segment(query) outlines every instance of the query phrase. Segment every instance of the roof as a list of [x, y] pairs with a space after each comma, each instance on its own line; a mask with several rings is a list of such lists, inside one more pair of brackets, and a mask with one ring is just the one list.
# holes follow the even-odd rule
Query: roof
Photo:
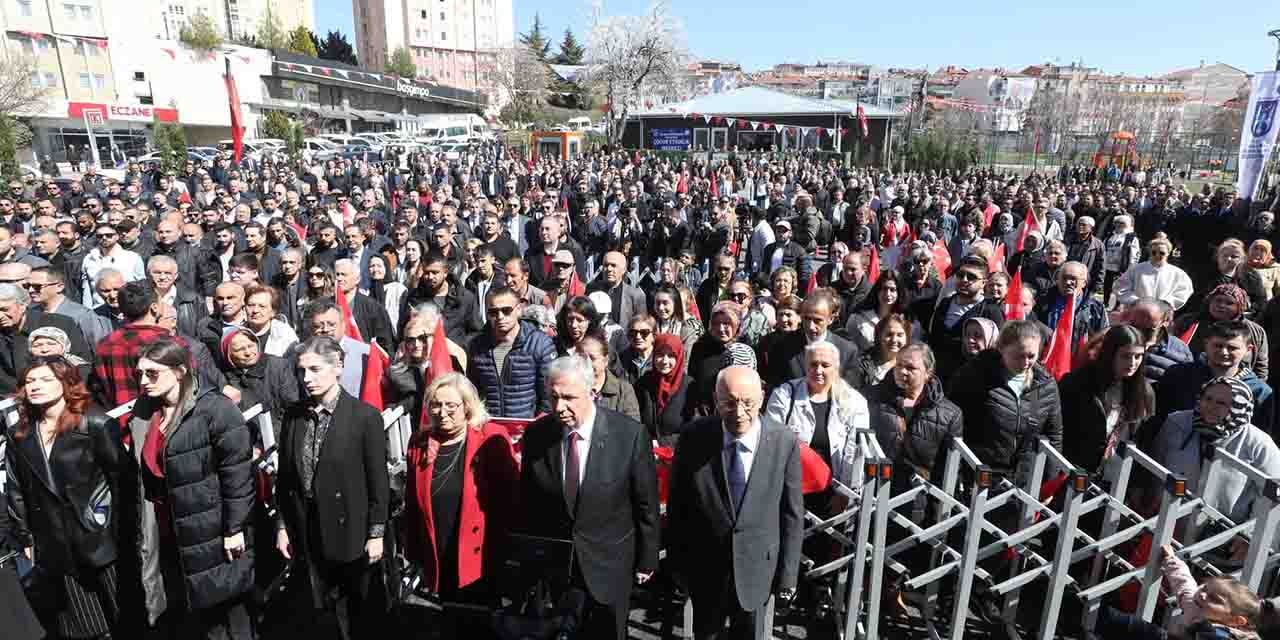
[[576, 82], [581, 74], [588, 69], [588, 65], [569, 65], [551, 64], [547, 66], [561, 79], [567, 82]]
[[[802, 97], [760, 86], [747, 86], [715, 94], [704, 95], [683, 102], [658, 106], [652, 109], [635, 112], [633, 116], [669, 116], [673, 113], [681, 114], [720, 115], [731, 117], [757, 115], [779, 116], [796, 115], [852, 115], [857, 105], [854, 101], [840, 100], [824, 100]], [[864, 112], [868, 118], [901, 117], [901, 113], [863, 104]]]

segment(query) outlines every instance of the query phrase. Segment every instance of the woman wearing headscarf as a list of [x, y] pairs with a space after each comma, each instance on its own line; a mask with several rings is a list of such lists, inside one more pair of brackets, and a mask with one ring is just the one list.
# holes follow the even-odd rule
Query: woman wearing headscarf
[[[367, 268], [371, 284], [368, 290], [363, 293], [385, 307], [389, 318], [399, 318], [401, 302], [408, 289], [402, 284], [395, 280], [393, 271], [386, 256], [379, 253], [374, 253], [370, 255]], [[394, 335], [396, 328], [393, 324], [392, 329]]]
[[1170, 334], [1180, 338], [1187, 343], [1193, 355], [1198, 357], [1205, 349], [1205, 334], [1202, 330], [1214, 322], [1238, 320], [1243, 321], [1249, 329], [1252, 348], [1245, 356], [1241, 364], [1250, 368], [1261, 380], [1266, 381], [1269, 371], [1269, 340], [1264, 328], [1247, 317], [1250, 309], [1250, 300], [1246, 292], [1238, 286], [1229, 283], [1219, 285], [1208, 293], [1198, 313], [1184, 315], [1176, 319], [1169, 328]]
[[1103, 302], [1109, 304], [1115, 282], [1135, 264], [1141, 261], [1140, 245], [1135, 233], [1132, 217], [1126, 214], [1115, 215], [1111, 220], [1111, 231], [1103, 243], [1103, 263], [1104, 275]]
[[[1260, 313], [1266, 303], [1266, 294], [1261, 277], [1257, 273], [1246, 266], [1246, 250], [1244, 244], [1236, 238], [1228, 238], [1220, 243], [1215, 253], [1215, 268], [1208, 278], [1196, 283], [1195, 292], [1211, 292], [1220, 284], [1234, 284], [1244, 290], [1248, 296], [1249, 306], [1245, 311], [1251, 315], [1250, 310]], [[1187, 305], [1187, 309], [1196, 309], [1207, 302], [1207, 297], [1199, 297], [1194, 295]]]
[[51, 326], [44, 326], [31, 331], [28, 337], [28, 343], [30, 355], [40, 357], [62, 357], [70, 364], [77, 368], [82, 380], [87, 380], [91, 367], [90, 363], [71, 352], [70, 338], [66, 332], [59, 328]]
[[992, 321], [986, 318], [976, 317], [966, 320], [962, 329], [961, 352], [964, 361], [971, 360], [980, 353], [995, 346], [999, 332], [999, 327]]
[[674, 445], [674, 441], [681, 429], [694, 418], [692, 412], [686, 410], [690, 378], [685, 374], [685, 354], [681, 338], [670, 334], [658, 334], [655, 338], [653, 365], [637, 382], [636, 391], [642, 423], [648, 428], [650, 435], [664, 445]]
[[[1188, 487], [1199, 488], [1208, 457], [1205, 453], [1214, 447], [1228, 452], [1268, 477], [1280, 477], [1280, 450], [1268, 434], [1252, 424], [1254, 408], [1253, 394], [1245, 382], [1233, 377], [1217, 377], [1210, 380], [1202, 387], [1196, 409], [1173, 412], [1166, 419], [1152, 450], [1153, 457], [1171, 472], [1185, 477]], [[1217, 473], [1221, 474], [1209, 495], [1203, 495], [1205, 506], [1212, 507], [1235, 522], [1244, 522], [1251, 517], [1254, 502], [1259, 496], [1258, 485], [1226, 464]]]
[[743, 308], [735, 302], [723, 301], [716, 304], [710, 312], [707, 332], [695, 342], [689, 360], [687, 373], [691, 377], [689, 393], [689, 401], [695, 416], [707, 416], [715, 414], [714, 393], [717, 375], [722, 368], [722, 357], [729, 345], [737, 343]]

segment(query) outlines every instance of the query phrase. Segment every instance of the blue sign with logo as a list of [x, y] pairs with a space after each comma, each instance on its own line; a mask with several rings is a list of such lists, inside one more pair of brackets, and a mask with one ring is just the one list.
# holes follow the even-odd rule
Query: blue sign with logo
[[1256, 105], [1254, 120], [1252, 124], [1252, 133], [1255, 138], [1263, 138], [1268, 134], [1275, 121], [1278, 100], [1274, 99], [1267, 100], [1259, 100]]
[[687, 150], [691, 147], [692, 137], [692, 130], [687, 128], [655, 128], [650, 130], [651, 136], [651, 148], [659, 150]]

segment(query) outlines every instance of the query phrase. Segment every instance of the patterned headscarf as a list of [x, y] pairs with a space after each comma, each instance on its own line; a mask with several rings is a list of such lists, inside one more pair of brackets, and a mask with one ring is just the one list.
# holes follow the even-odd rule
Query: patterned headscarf
[[79, 366], [87, 364], [85, 360], [72, 353], [69, 337], [66, 332], [59, 328], [50, 326], [36, 328], [29, 334], [28, 343], [28, 347], [39, 338], [45, 338], [50, 339], [58, 343], [62, 349], [62, 357], [69, 363], [75, 366]]
[[1242, 288], [1237, 285], [1229, 283], [1217, 285], [1204, 300], [1209, 301], [1214, 297], [1219, 295], [1226, 296], [1232, 300], [1236, 305], [1236, 313], [1237, 317], [1245, 313], [1249, 310], [1250, 306], [1248, 295]]
[[749, 345], [739, 342], [732, 342], [727, 345], [722, 355], [720, 364], [722, 369], [733, 366], [745, 366], [753, 369], [757, 368], [757, 361], [755, 352]]
[[1229, 387], [1231, 395], [1231, 410], [1225, 418], [1214, 424], [1206, 424], [1198, 405], [1194, 411], [1192, 425], [1195, 432], [1199, 434], [1202, 442], [1212, 444], [1223, 438], [1228, 437], [1251, 423], [1254, 410], [1254, 400], [1253, 393], [1245, 383], [1237, 378], [1221, 376], [1210, 380], [1201, 387], [1201, 398], [1209, 387], [1221, 384]]

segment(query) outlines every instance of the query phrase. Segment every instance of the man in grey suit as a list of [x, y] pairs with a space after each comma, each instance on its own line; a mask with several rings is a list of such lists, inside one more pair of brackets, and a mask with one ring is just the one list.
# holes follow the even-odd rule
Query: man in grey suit
[[768, 637], [764, 612], [771, 596], [776, 595], [786, 602], [795, 596], [801, 552], [804, 512], [797, 436], [782, 426], [765, 426], [758, 416], [763, 402], [762, 380], [754, 369], [736, 365], [719, 372], [715, 394], [719, 416], [696, 421], [681, 436], [675, 454], [668, 506], [670, 551], [677, 577], [686, 583], [693, 605], [695, 637], [700, 640], [761, 639]]
[[621, 252], [612, 251], [605, 253], [600, 278], [593, 282], [588, 292], [600, 291], [608, 295], [613, 303], [609, 314], [612, 321], [623, 327], [629, 326], [630, 320], [637, 314], [647, 312], [647, 300], [643, 291], [636, 287], [625, 283], [624, 279], [627, 274], [627, 259]]
[[546, 292], [534, 286], [529, 283], [529, 265], [525, 259], [518, 257], [513, 257], [504, 264], [507, 286], [513, 290], [524, 305], [550, 306]]
[[[40, 267], [33, 270], [25, 265], [12, 265], [24, 267], [31, 272], [25, 279], [25, 286], [36, 308], [46, 313], [54, 313], [71, 318], [77, 325], [89, 345], [94, 346], [113, 330], [109, 320], [89, 309], [67, 298], [65, 294], [65, 275], [62, 269], [53, 267]], [[10, 268], [10, 264], [2, 268]], [[0, 279], [4, 279], [1, 273]]]

